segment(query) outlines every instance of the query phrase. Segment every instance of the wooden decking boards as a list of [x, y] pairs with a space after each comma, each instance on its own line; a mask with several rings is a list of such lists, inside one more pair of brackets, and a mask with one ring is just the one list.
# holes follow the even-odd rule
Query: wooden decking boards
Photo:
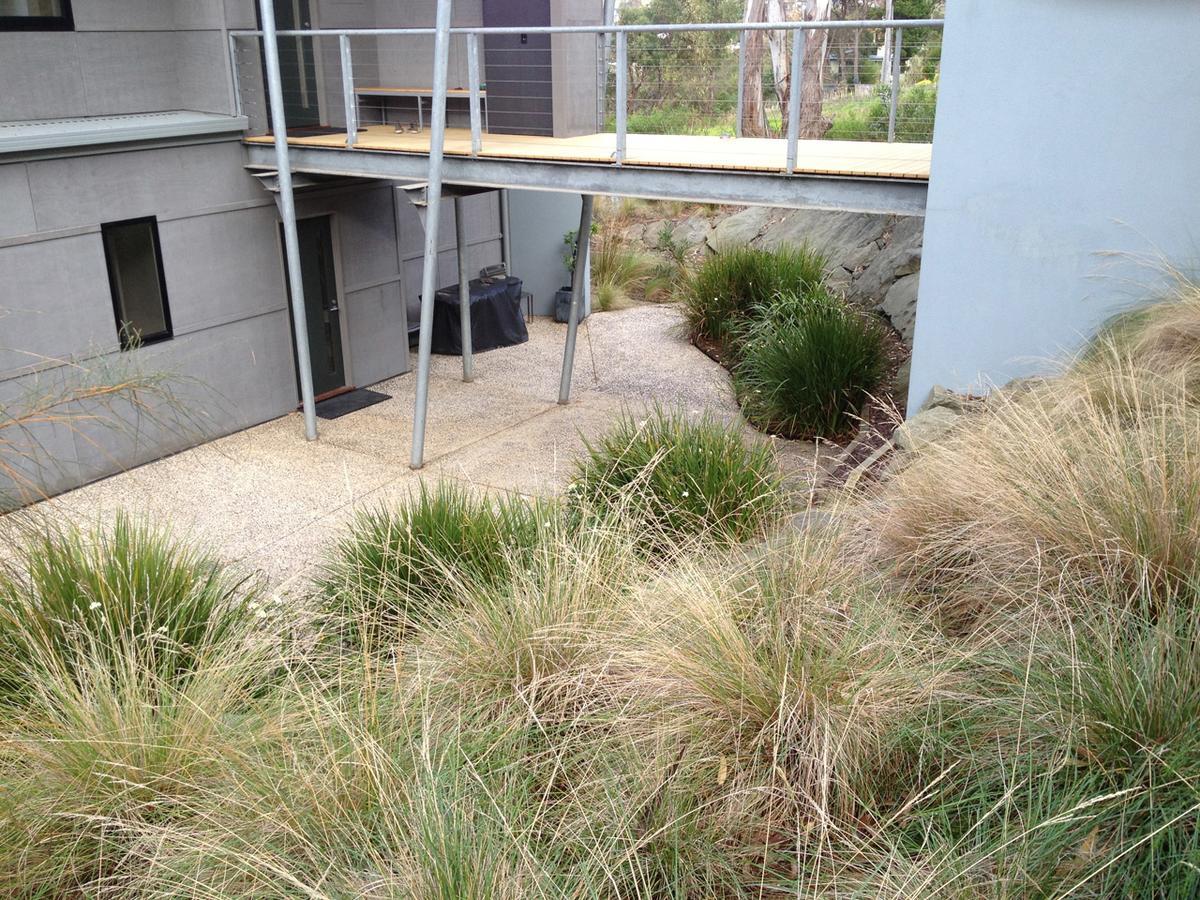
[[[627, 139], [625, 163], [637, 166], [778, 172], [786, 169], [786, 140], [776, 139], [672, 135], [629, 135]], [[806, 140], [799, 142], [796, 174], [929, 180], [931, 144]], [[599, 133], [568, 138], [483, 134], [481, 157], [594, 163], [611, 162], [615, 151], [615, 134]], [[360, 129], [353, 149], [428, 154], [431, 134], [427, 131], [397, 133], [393, 126], [376, 126]], [[459, 156], [470, 156], [470, 131], [462, 128], [446, 128], [444, 153]], [[289, 144], [333, 148], [345, 147], [345, 133], [303, 137], [289, 137]], [[270, 135], [247, 138], [250, 143], [271, 143]]]

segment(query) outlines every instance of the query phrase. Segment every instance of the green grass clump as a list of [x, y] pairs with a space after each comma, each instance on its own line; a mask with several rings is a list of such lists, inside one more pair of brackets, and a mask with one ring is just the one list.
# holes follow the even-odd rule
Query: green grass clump
[[886, 371], [887, 359], [883, 328], [834, 295], [819, 290], [802, 297], [780, 296], [764, 313], [745, 328], [733, 377], [743, 412], [751, 423], [763, 430], [795, 438], [832, 437], [847, 432], [869, 395], [880, 387]]
[[732, 541], [742, 540], [760, 531], [781, 504], [780, 475], [772, 450], [764, 445], [747, 446], [738, 427], [720, 424], [709, 417], [693, 419], [682, 413], [657, 409], [642, 421], [625, 414], [611, 431], [594, 443], [590, 443], [567, 493], [573, 506], [585, 513], [604, 517], [625, 515], [640, 525], [647, 545], [660, 548], [701, 535]]
[[334, 627], [352, 642], [370, 646], [381, 640], [395, 640], [417, 628], [472, 591], [498, 587], [532, 554], [542, 525], [551, 519], [549, 507], [520, 498], [481, 496], [445, 482], [434, 488], [423, 487], [408, 503], [394, 508], [380, 508], [359, 513], [346, 535], [340, 539], [321, 576], [319, 588], [325, 613]]
[[602, 229], [592, 242], [590, 261], [591, 281], [593, 301], [599, 311], [608, 311], [623, 308], [644, 295], [653, 267], [650, 260], [624, 243], [614, 229]]
[[217, 560], [153, 528], [120, 514], [111, 528], [88, 534], [72, 526], [35, 533], [19, 550], [14, 560], [0, 574], [0, 696], [19, 701], [35, 669], [55, 666], [65, 671], [106, 667], [112, 672], [137, 658], [140, 666], [169, 682], [182, 680], [212, 647], [239, 633], [262, 602], [258, 585], [235, 575]]
[[693, 337], [715, 342], [726, 350], [732, 349], [738, 331], [761, 314], [780, 294], [805, 295], [824, 283], [827, 261], [821, 254], [806, 247], [782, 247], [774, 250], [739, 248], [707, 258], [687, 280], [682, 291], [684, 314]]

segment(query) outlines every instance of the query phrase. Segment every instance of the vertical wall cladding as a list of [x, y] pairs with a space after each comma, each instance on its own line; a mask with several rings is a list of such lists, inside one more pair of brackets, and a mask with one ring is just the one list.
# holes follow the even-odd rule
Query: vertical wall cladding
[[112, 0], [73, 3], [75, 30], [67, 32], [2, 32], [0, 40], [0, 121], [148, 112], [177, 109], [222, 113], [232, 112], [227, 74], [224, 6], [220, 0], [166, 0], [162, 2]]
[[[483, 44], [487, 78], [490, 132], [502, 134], [554, 135], [554, 94], [550, 36], [545, 34], [521, 34], [517, 35], [485, 35]], [[550, 0], [483, 0], [483, 23], [485, 27], [547, 26], [551, 24]]]
[[[69, 409], [72, 425], [49, 428], [23, 454], [23, 465], [45, 493], [53, 493], [192, 444], [288, 412], [297, 400], [274, 202], [244, 170], [240, 143], [224, 142], [32, 160], [0, 166], [0, 203], [25, 194], [27, 209], [7, 222], [0, 240], [0, 401], [16, 412], [36, 394], [52, 393], [85, 377], [83, 368], [118, 376], [131, 370], [167, 378], [180, 403], [148, 418], [129, 408], [104, 409], [104, 427], [80, 418], [98, 410]], [[144, 216], [157, 218], [167, 294], [175, 334], [170, 341], [120, 353], [99, 224]], [[11, 496], [21, 486], [9, 482], [0, 491]], [[81, 360], [83, 369], [63, 364]]]

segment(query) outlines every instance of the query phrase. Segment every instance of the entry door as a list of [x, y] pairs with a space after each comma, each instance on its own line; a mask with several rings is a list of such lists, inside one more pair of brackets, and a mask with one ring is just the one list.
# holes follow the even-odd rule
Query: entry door
[[[286, 125], [288, 129], [320, 125], [317, 83], [316, 56], [313, 37], [280, 37], [279, 44], [281, 83]], [[309, 0], [274, 0], [277, 30], [305, 30], [313, 28]]]
[[[318, 396], [334, 392], [346, 386], [340, 317], [333, 248], [331, 217], [323, 216], [297, 221], [302, 279], [314, 393]], [[293, 330], [293, 348], [296, 342]]]

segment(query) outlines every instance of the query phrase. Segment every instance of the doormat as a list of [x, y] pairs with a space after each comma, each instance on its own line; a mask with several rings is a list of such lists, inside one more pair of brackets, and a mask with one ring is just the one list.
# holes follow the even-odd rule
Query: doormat
[[389, 395], [367, 389], [356, 389], [316, 403], [316, 414], [323, 419], [334, 419], [390, 399]]

